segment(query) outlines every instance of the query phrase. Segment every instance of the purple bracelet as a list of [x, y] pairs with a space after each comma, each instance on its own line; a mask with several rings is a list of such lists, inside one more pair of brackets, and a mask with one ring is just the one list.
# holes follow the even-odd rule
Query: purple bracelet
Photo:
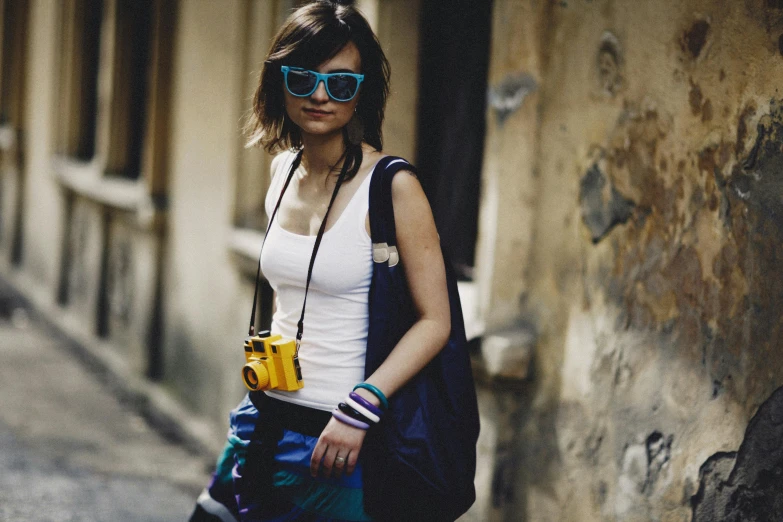
[[356, 420], [350, 417], [339, 411], [339, 409], [332, 410], [332, 415], [339, 421], [356, 428], [364, 430], [368, 430], [371, 426], [369, 424]]
[[349, 397], [379, 417], [383, 417], [383, 412], [379, 408], [357, 393], [353, 391], [349, 393]]

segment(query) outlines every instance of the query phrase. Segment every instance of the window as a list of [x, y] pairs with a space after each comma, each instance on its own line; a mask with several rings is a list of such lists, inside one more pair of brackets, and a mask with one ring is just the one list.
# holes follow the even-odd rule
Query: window
[[[243, 77], [240, 83], [242, 90], [237, 96], [241, 113], [249, 117], [252, 110], [253, 99], [258, 83], [263, 61], [277, 29], [296, 5], [293, 0], [248, 0], [245, 6], [246, 11], [244, 31], [244, 51], [242, 71]], [[263, 203], [270, 177], [269, 167], [271, 159], [261, 148], [244, 148], [245, 138], [242, 134], [238, 138], [238, 157], [237, 188], [235, 195], [234, 223], [237, 228], [261, 232], [265, 231], [266, 219]]]
[[21, 67], [24, 62], [24, 40], [27, 17], [26, 1], [13, 1], [7, 0], [0, 3], [2, 10], [2, 54], [0, 54], [0, 62], [2, 66], [0, 73], [0, 124], [9, 124], [17, 128], [21, 123], [21, 100], [23, 89], [24, 72]]
[[[234, 229], [231, 240], [231, 247], [242, 273], [249, 278], [255, 278], [259, 251], [267, 222], [264, 206], [265, 195], [269, 185], [271, 157], [261, 149], [244, 147], [245, 137], [239, 134], [238, 128], [237, 147], [237, 169], [234, 214]], [[263, 61], [275, 34], [293, 9], [303, 4], [304, 0], [247, 0], [244, 30], [244, 55], [241, 69], [243, 76], [240, 86], [242, 90], [237, 96], [241, 114], [249, 115], [252, 109], [253, 97], [257, 87]], [[262, 280], [256, 325], [266, 325], [271, 324], [273, 293], [268, 283]]]
[[108, 142], [105, 170], [107, 174], [116, 175], [136, 180], [140, 175], [149, 71], [153, 9], [151, 0], [117, 0], [110, 3], [111, 9], [107, 14], [113, 18], [107, 22], [113, 26], [112, 49], [112, 58], [108, 68], [111, 74], [110, 111], [107, 122]]
[[60, 153], [82, 161], [92, 160], [96, 150], [96, 133], [98, 66], [100, 50], [100, 30], [104, 4], [103, 0], [65, 0], [63, 7], [62, 42], [62, 53], [60, 69], [58, 149]]
[[[175, 33], [176, 5], [173, 0], [65, 0], [59, 5], [61, 34], [58, 91], [57, 155], [54, 159], [54, 172], [65, 191], [65, 232], [62, 249], [58, 303], [72, 307], [77, 313], [95, 314], [96, 335], [118, 339], [126, 346], [139, 329], [151, 323], [146, 355], [149, 375], [156, 375], [160, 368], [159, 301], [162, 261], [159, 255], [165, 229], [166, 175], [173, 41]], [[138, 263], [148, 267], [156, 274], [154, 278], [135, 276]], [[149, 301], [140, 306], [137, 296]]]
[[28, 19], [28, 2], [24, 0], [0, 1], [0, 68], [0, 242], [9, 249], [12, 264], [20, 264], [22, 256], [22, 219], [24, 208], [24, 177], [22, 169], [24, 148], [21, 143], [24, 136], [22, 115], [24, 109], [26, 72], [24, 67], [26, 50], [25, 42]]
[[167, 73], [160, 70], [168, 56], [163, 50], [170, 43], [171, 35], [163, 35], [162, 31], [170, 31], [173, 18], [173, 4], [165, 0], [65, 0], [62, 7], [62, 52], [60, 64], [58, 151], [65, 158], [82, 162], [94, 162], [101, 174], [135, 181], [141, 177], [149, 143], [145, 142], [150, 122], [156, 118], [147, 114], [161, 89], [167, 89], [160, 78], [150, 79]]

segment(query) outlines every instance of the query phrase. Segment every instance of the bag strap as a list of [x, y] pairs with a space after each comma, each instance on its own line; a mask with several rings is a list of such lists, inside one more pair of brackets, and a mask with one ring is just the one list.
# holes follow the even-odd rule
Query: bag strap
[[[339, 175], [327, 209], [316, 237], [309, 264], [302, 310], [298, 324], [296, 339], [296, 356], [298, 351], [303, 334], [304, 317], [308, 292], [315, 260], [326, 226], [328, 216], [341, 186], [345, 178], [348, 169], [345, 161]], [[260, 290], [261, 255], [273, 221], [281, 203], [283, 196], [289, 185], [294, 173], [301, 163], [303, 151], [300, 150], [291, 165], [289, 172], [269, 221], [259, 257], [253, 301], [250, 320], [249, 335], [255, 335], [255, 321], [259, 290]]]
[[400, 261], [396, 246], [396, 232], [392, 196], [392, 181], [397, 172], [401, 170], [406, 170], [416, 173], [415, 167], [405, 160], [394, 156], [387, 156], [381, 160], [376, 168], [382, 170], [371, 179], [370, 198], [370, 214], [371, 236], [373, 243], [373, 260], [377, 263], [388, 262], [389, 266], [394, 266]]
[[381, 204], [383, 185], [383, 173], [390, 162], [395, 158], [392, 156], [386, 156], [380, 160], [376, 164], [370, 185], [369, 196], [370, 234], [373, 244], [382, 244], [386, 242], [386, 233], [384, 223], [385, 219], [383, 210]]

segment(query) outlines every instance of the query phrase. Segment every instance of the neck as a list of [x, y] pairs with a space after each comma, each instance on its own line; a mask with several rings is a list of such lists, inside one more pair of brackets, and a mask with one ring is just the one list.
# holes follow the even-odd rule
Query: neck
[[345, 148], [342, 132], [338, 132], [328, 136], [322, 136], [302, 135], [303, 149], [302, 166], [308, 176], [325, 178], [337, 167]]

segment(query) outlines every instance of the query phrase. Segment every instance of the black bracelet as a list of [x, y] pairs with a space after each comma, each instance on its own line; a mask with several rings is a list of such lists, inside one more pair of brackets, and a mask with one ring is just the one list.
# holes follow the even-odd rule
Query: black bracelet
[[344, 402], [338, 403], [338, 409], [343, 413], [354, 419], [372, 426], [374, 423], [364, 415], [353, 408], [349, 405]]

